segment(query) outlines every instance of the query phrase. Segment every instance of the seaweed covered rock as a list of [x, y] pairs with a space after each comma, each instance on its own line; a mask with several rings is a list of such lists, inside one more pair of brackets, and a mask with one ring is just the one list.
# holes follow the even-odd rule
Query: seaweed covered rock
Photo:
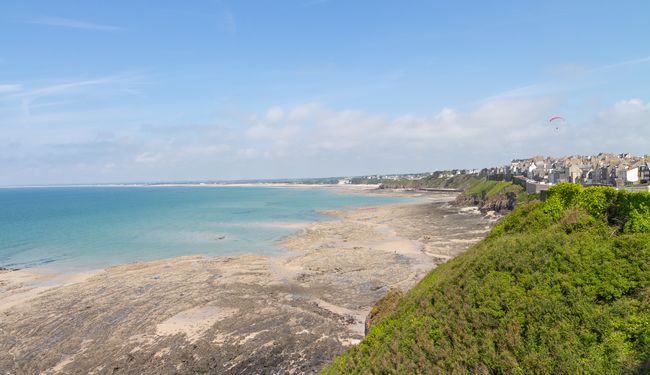
[[483, 212], [491, 211], [500, 212], [512, 211], [518, 203], [528, 201], [530, 197], [525, 193], [523, 188], [510, 182], [504, 181], [478, 180], [471, 185], [461, 194], [456, 197], [455, 204], [459, 206], [477, 206]]

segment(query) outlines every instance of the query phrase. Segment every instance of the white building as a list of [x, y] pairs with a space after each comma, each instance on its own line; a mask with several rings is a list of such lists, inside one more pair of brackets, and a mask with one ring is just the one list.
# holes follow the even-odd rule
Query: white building
[[537, 168], [537, 166], [535, 162], [534, 162], [528, 167], [528, 171], [529, 175], [533, 175], [532, 174]]
[[626, 171], [625, 182], [638, 182], [639, 180], [639, 169], [640, 168], [636, 167]]

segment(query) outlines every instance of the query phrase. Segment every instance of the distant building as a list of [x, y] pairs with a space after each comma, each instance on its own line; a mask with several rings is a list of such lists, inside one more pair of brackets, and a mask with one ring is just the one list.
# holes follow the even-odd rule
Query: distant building
[[576, 165], [571, 165], [568, 169], [567, 177], [568, 181], [568, 182], [577, 183], [581, 183], [582, 181], [582, 172], [581, 168]]
[[554, 184], [562, 183], [563, 182], [567, 182], [567, 176], [566, 172], [564, 168], [558, 168], [560, 169], [555, 169], [550, 172], [549, 173], [549, 178], [548, 176], [549, 183]]
[[642, 183], [648, 183], [650, 180], [650, 163], [648, 161], [640, 166], [639, 167], [639, 181]]
[[639, 182], [639, 167], [634, 167], [636, 168], [632, 168], [625, 171], [625, 175], [624, 180], [627, 183], [634, 183]]
[[527, 181], [526, 184], [526, 192], [530, 194], [539, 193], [543, 191], [547, 191], [550, 187], [552, 185], [531, 181]]

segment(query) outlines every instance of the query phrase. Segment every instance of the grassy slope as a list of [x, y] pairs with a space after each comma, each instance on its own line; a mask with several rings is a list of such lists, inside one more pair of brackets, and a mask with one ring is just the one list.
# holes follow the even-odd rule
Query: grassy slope
[[583, 373], [604, 374], [650, 372], [650, 194], [617, 192], [607, 188], [583, 188], [577, 185], [562, 184], [552, 189], [546, 202], [535, 202], [521, 206], [498, 224], [488, 237], [462, 255], [435, 269], [401, 300], [393, 312], [374, 325], [363, 342], [338, 358], [324, 373], [515, 373], [564, 374]]
[[470, 186], [464, 191], [464, 195], [475, 195], [489, 197], [493, 196], [496, 194], [505, 193], [510, 191], [519, 192], [524, 189], [508, 181], [499, 181], [483, 180], [479, 180]]
[[414, 189], [423, 188], [437, 188], [460, 189], [466, 189], [477, 181], [482, 180], [477, 175], [457, 175], [450, 177], [437, 177], [431, 176], [416, 180], [360, 180], [353, 180], [353, 182], [362, 183], [381, 183], [386, 188], [410, 188]]

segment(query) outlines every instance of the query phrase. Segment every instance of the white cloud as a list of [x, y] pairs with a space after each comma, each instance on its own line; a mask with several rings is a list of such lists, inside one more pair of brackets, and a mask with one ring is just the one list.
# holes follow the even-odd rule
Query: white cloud
[[210, 157], [215, 156], [222, 155], [229, 151], [231, 147], [226, 144], [218, 144], [214, 145], [195, 145], [187, 146], [183, 147], [177, 151], [170, 150], [174, 154], [182, 159], [186, 158], [201, 157]]
[[290, 121], [300, 122], [306, 120], [310, 116], [314, 116], [316, 113], [324, 111], [324, 108], [318, 103], [308, 103], [298, 106], [297, 106], [290, 110], [288, 117]]
[[10, 93], [20, 91], [22, 90], [22, 85], [18, 84], [0, 84], [0, 93]]
[[275, 106], [270, 108], [267, 112], [266, 117], [266, 121], [270, 123], [276, 123], [280, 121], [284, 116], [284, 112], [282, 108], [278, 106]]
[[144, 152], [135, 156], [134, 162], [137, 163], [156, 163], [162, 160], [162, 155], [158, 153], [158, 154], [146, 152]]
[[636, 115], [642, 113], [647, 113], [650, 109], [650, 103], [645, 103], [640, 99], [632, 99], [628, 100], [624, 100], [616, 103], [613, 109], [610, 113], [627, 116], [632, 115]]
[[274, 124], [256, 122], [249, 125], [246, 134], [251, 140], [266, 141], [257, 145], [254, 152], [246, 152], [250, 156], [281, 160], [290, 155], [322, 165], [324, 159], [332, 169], [350, 167], [354, 164], [337, 164], [341, 160], [360, 160], [373, 167], [368, 172], [385, 170], [399, 160], [400, 170], [427, 170], [450, 167], [480, 167], [506, 162], [512, 158], [541, 154], [559, 155], [586, 152], [610, 151], [643, 153], [650, 142], [650, 104], [638, 99], [621, 101], [601, 113], [594, 113], [583, 120], [571, 120], [559, 130], [548, 125], [548, 117], [555, 112], [560, 104], [554, 99], [546, 97], [521, 99], [502, 99], [485, 102], [468, 109], [443, 108], [439, 112], [429, 115], [406, 114], [397, 116], [356, 110], [337, 110], [314, 103], [287, 109], [288, 116]]
[[176, 142], [176, 140], [153, 139], [138, 145], [141, 151], [135, 155], [133, 162], [140, 164], [156, 164], [162, 166], [175, 166], [190, 165], [193, 163], [214, 161], [216, 157], [222, 156], [226, 154], [231, 150], [231, 146], [226, 144], [210, 144], [205, 142], [198, 144], [191, 144]]
[[612, 151], [645, 153], [646, 154], [650, 153], [650, 102], [645, 102], [639, 99], [632, 99], [620, 101], [610, 108], [600, 113], [594, 120], [587, 122], [580, 128], [581, 132], [587, 135], [586, 139], [594, 144], [599, 145], [601, 149]]
[[[512, 158], [542, 154], [561, 155], [578, 153], [617, 152], [647, 153], [650, 142], [650, 103], [639, 98], [620, 101], [599, 112], [576, 119], [566, 113], [567, 123], [558, 130], [548, 124], [548, 118], [562, 104], [548, 98], [492, 100], [469, 108], [443, 108], [435, 113], [394, 115], [354, 109], [337, 109], [316, 103], [282, 108], [282, 117], [273, 109], [257, 114], [243, 114], [231, 125], [157, 126], [153, 125], [107, 128], [89, 125], [89, 116], [98, 121], [109, 117], [119, 124], [133, 115], [121, 111], [71, 114], [53, 112], [34, 115], [26, 122], [4, 122], [0, 146], [0, 162], [7, 176], [25, 176], [25, 165], [42, 165], [43, 170], [34, 172], [33, 180], [43, 176], [84, 176], [95, 182], [91, 173], [97, 173], [97, 179], [117, 181], [143, 180], [274, 178], [421, 171], [460, 167], [483, 167], [507, 162]], [[76, 164], [83, 159], [88, 169], [79, 175]], [[2, 184], [16, 184], [13, 180], [0, 176]]]
[[249, 137], [289, 141], [294, 140], [297, 146], [308, 148], [312, 145], [329, 149], [349, 149], [363, 147], [368, 144], [403, 145], [407, 148], [409, 143], [418, 144], [424, 141], [435, 141], [430, 147], [435, 148], [455, 142], [466, 143], [495, 143], [508, 138], [513, 134], [519, 139], [521, 129], [528, 129], [533, 137], [535, 127], [543, 128], [547, 115], [554, 106], [554, 101], [547, 99], [503, 100], [488, 102], [465, 112], [446, 108], [431, 116], [420, 116], [409, 114], [397, 116], [354, 110], [337, 111], [317, 104], [309, 104], [291, 109], [286, 120], [272, 126], [265, 123], [252, 125], [247, 132]]
[[238, 150], [237, 154], [237, 158], [244, 159], [253, 159], [257, 158], [260, 154], [259, 151], [253, 148], [247, 148], [239, 150]]
[[276, 141], [287, 141], [291, 139], [296, 137], [300, 132], [300, 128], [294, 125], [290, 125], [282, 126], [278, 127], [266, 124], [261, 124], [250, 127], [246, 132], [247, 136], [252, 139], [258, 139]]

